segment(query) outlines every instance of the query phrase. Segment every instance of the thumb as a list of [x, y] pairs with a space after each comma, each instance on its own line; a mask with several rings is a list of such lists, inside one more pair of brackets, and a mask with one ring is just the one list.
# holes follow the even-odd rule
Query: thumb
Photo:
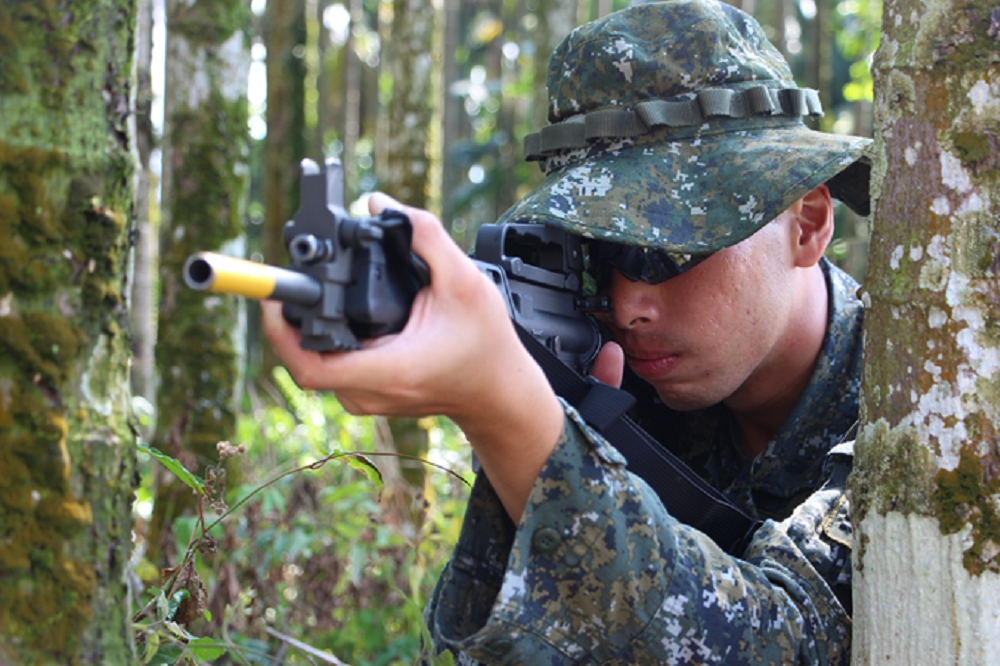
[[591, 373], [594, 378], [615, 388], [620, 388], [624, 371], [624, 353], [621, 347], [615, 342], [607, 342], [597, 354]]

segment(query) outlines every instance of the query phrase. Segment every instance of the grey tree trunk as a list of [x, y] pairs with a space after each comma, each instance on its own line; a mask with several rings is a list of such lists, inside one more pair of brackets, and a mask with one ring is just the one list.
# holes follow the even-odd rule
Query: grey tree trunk
[[900, 0], [885, 5], [882, 42], [875, 59], [876, 124], [874, 228], [866, 287], [866, 366], [863, 389], [862, 428], [858, 441], [853, 494], [856, 533], [854, 599], [855, 617], [854, 664], [995, 664], [1000, 650], [1000, 378], [1000, 87], [1000, 9], [985, 0], [959, 3]]
[[[131, 376], [133, 393], [145, 399], [151, 405], [156, 405], [156, 381], [155, 358], [156, 328], [156, 281], [158, 261], [158, 244], [157, 229], [151, 218], [151, 205], [155, 205], [157, 189], [155, 176], [150, 172], [150, 157], [155, 141], [151, 117], [152, 94], [151, 75], [153, 13], [153, 0], [139, 0], [137, 6], [135, 64], [136, 77], [135, 108], [132, 127], [136, 157], [135, 200], [136, 233], [130, 318], [132, 335], [132, 359]], [[150, 422], [148, 427], [155, 428], [155, 422]]]
[[132, 160], [126, 124], [129, 113], [134, 4], [123, 0], [93, 0], [83, 12], [33, 0], [5, 0], [0, 7], [0, 550], [0, 664], [133, 664], [126, 572], [130, 552], [131, 506], [136, 466], [130, 416], [127, 280], [128, 235], [132, 224]]
[[[181, 271], [186, 258], [195, 251], [206, 250], [243, 255], [243, 218], [248, 178], [247, 79], [250, 61], [247, 34], [250, 18], [249, 3], [242, 0], [190, 3], [186, 0], [167, 1], [167, 65], [164, 106], [163, 213], [160, 242], [161, 292], [156, 358], [160, 375], [155, 446], [195, 470], [217, 461], [216, 443], [234, 436], [242, 369], [245, 320], [242, 302], [235, 297], [207, 295], [184, 288]], [[183, 514], [194, 502], [188, 487], [169, 478], [157, 491], [150, 531], [150, 546], [157, 549], [160, 535], [172, 516]]]

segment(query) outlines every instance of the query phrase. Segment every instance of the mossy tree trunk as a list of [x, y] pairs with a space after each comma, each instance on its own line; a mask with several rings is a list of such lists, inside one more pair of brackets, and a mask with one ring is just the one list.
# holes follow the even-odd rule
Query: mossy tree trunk
[[[288, 265], [288, 256], [282, 240], [284, 224], [293, 217], [299, 201], [299, 162], [307, 155], [305, 117], [305, 51], [306, 45], [305, 0], [268, 0], [264, 19], [263, 34], [266, 51], [267, 102], [266, 111], [267, 134], [264, 140], [264, 172], [263, 187], [264, 221], [262, 248], [265, 262], [281, 266]], [[269, 345], [264, 345], [260, 376], [268, 381], [277, 361]]]
[[[428, 150], [431, 126], [439, 100], [432, 81], [435, 64], [434, 39], [438, 14], [431, 0], [394, 0], [391, 15], [380, 13], [380, 19], [390, 18], [392, 22], [379, 28], [386, 37], [384, 41], [380, 90], [392, 92], [384, 102], [385, 121], [379, 124], [384, 133], [378, 136], [379, 154], [385, 156], [377, 166], [381, 190], [410, 205], [427, 209], [429, 198], [428, 180], [432, 165]], [[417, 419], [389, 418], [388, 422], [396, 452], [425, 459], [428, 449], [428, 433]], [[417, 492], [423, 489], [426, 473], [424, 465], [403, 459], [400, 464], [404, 481]]]
[[853, 494], [856, 531], [854, 664], [995, 664], [1000, 650], [1000, 294], [1000, 11], [993, 0], [968, 2], [892, 0], [884, 8], [882, 41], [875, 59], [876, 123], [874, 228], [866, 287], [866, 366], [863, 389], [862, 428], [857, 444]]
[[32, 0], [5, 0], [0, 6], [0, 664], [133, 664], [126, 572], [130, 552], [131, 506], [136, 471], [133, 433], [130, 427], [126, 278], [133, 172], [127, 132], [134, 10], [131, 0], [49, 3]]
[[[220, 0], [193, 2], [173, 0], [167, 3], [167, 56], [160, 267], [161, 295], [156, 353], [159, 381], [155, 446], [195, 470], [217, 461], [216, 443], [234, 437], [242, 370], [244, 315], [239, 298], [198, 293], [184, 287], [181, 270], [188, 255], [201, 250], [219, 251], [240, 256], [243, 252], [243, 217], [248, 176], [247, 81], [250, 60], [247, 32], [251, 16], [247, 0]], [[156, 549], [164, 529], [174, 517], [190, 509], [194, 498], [188, 488], [169, 476], [157, 489], [149, 543]]]
[[399, 200], [426, 209], [429, 195], [427, 184], [431, 168], [428, 146], [431, 123], [438, 101], [433, 93], [432, 79], [435, 65], [434, 41], [437, 13], [433, 2], [429, 0], [393, 0], [392, 22], [382, 32], [387, 37], [384, 44], [380, 90], [391, 91], [384, 108], [387, 117], [383, 134], [378, 137], [380, 155], [385, 154], [384, 163], [377, 164], [381, 189]]

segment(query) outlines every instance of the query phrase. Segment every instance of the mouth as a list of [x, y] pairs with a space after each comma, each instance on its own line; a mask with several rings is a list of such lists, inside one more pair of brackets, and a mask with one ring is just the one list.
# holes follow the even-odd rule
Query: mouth
[[626, 361], [633, 372], [641, 378], [649, 382], [665, 379], [676, 367], [680, 358], [679, 354], [668, 353], [626, 353]]

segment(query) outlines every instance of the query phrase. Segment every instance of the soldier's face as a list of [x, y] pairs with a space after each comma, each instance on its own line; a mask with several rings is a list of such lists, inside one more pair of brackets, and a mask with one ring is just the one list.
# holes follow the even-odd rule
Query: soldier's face
[[678, 410], [698, 409], [725, 401], [738, 392], [771, 380], [779, 381], [782, 365], [782, 347], [794, 333], [793, 311], [796, 295], [794, 262], [788, 248], [788, 224], [782, 215], [751, 237], [738, 244], [718, 252], [685, 273], [655, 285], [630, 281], [615, 270], [607, 293], [611, 299], [613, 311], [602, 318], [624, 351], [628, 365], [637, 375], [654, 386], [665, 405]]

